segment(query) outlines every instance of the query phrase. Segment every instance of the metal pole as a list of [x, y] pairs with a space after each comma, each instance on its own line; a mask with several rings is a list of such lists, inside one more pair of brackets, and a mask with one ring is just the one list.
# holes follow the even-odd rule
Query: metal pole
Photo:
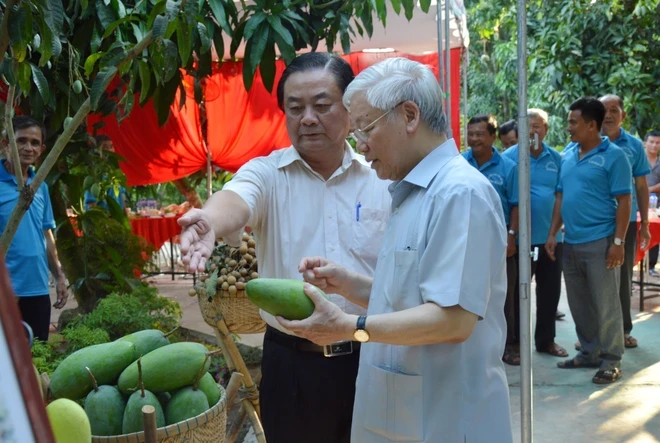
[[518, 123], [519, 129], [518, 162], [519, 184], [519, 246], [520, 316], [521, 388], [521, 443], [529, 443], [533, 442], [533, 406], [532, 361], [531, 310], [530, 294], [531, 290], [531, 264], [530, 253], [531, 249], [530, 198], [530, 148], [527, 93], [527, 39], [526, 0], [517, 0], [517, 23], [518, 71]]
[[212, 193], [212, 167], [211, 152], [209, 147], [207, 145], [207, 199], [211, 197]]
[[451, 99], [451, 62], [450, 23], [449, 25], [450, 13], [449, 0], [444, 0], [444, 7], [445, 15], [444, 13], [445, 47], [445, 65], [446, 87], [445, 93], [446, 101], [446, 106], [447, 124], [448, 128], [447, 133], [448, 138], [452, 138]]
[[[444, 84], [445, 77], [444, 76], [444, 63], [442, 55], [443, 51], [443, 36], [442, 25], [441, 4], [437, 3], [436, 6], [436, 19], [437, 29], [438, 51], [438, 75], [439, 83], [444, 93], [446, 93], [446, 88]], [[445, 106], [444, 112], [449, 115], [449, 111], [443, 99], [443, 106]]]

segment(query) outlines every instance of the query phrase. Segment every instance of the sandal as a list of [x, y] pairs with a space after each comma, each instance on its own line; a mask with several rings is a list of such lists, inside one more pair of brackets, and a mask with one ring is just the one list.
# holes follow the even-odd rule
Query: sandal
[[502, 359], [506, 364], [514, 366], [519, 366], [520, 364], [520, 354], [511, 348], [507, 346], [505, 349], [504, 355], [503, 355]]
[[613, 368], [615, 369], [599, 370], [592, 379], [593, 383], [600, 384], [610, 384], [616, 381], [623, 376], [623, 371], [619, 368]]
[[569, 355], [567, 351], [562, 347], [556, 343], [552, 342], [543, 349], [537, 349], [537, 352], [550, 354], [551, 355], [557, 357], [566, 357]]
[[578, 341], [577, 341], [574, 346], [576, 351], [581, 351], [581, 343]]
[[579, 363], [573, 358], [574, 359], [570, 359], [559, 362], [557, 364], [558, 367], [564, 369], [590, 368], [600, 367], [600, 363], [593, 363], [585, 364]]
[[625, 349], [626, 348], [634, 348], [638, 347], [638, 340], [631, 336], [628, 336], [624, 338]]

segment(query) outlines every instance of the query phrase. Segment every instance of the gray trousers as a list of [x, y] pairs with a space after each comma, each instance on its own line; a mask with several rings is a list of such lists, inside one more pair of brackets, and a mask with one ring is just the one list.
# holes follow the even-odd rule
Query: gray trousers
[[634, 262], [637, 251], [637, 229], [638, 225], [636, 221], [630, 223], [626, 234], [625, 241], [624, 263], [621, 267], [620, 292], [620, 299], [622, 310], [624, 334], [629, 334], [633, 328], [631, 312], [632, 285]]
[[576, 325], [576, 332], [582, 348], [575, 359], [581, 364], [600, 365], [601, 369], [620, 368], [624, 349], [623, 319], [619, 295], [620, 283], [620, 268], [607, 269], [606, 262], [607, 251], [612, 242], [612, 236], [595, 241], [582, 244], [564, 244], [563, 255], [563, 268], [570, 310]]

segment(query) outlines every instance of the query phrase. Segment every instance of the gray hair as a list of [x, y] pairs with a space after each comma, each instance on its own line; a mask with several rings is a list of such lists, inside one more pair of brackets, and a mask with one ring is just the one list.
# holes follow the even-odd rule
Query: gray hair
[[548, 125], [548, 123], [549, 117], [547, 112], [541, 109], [537, 108], [532, 108], [528, 109], [528, 117], [531, 118], [541, 118], [544, 124]]
[[422, 121], [436, 134], [447, 134], [447, 119], [443, 109], [443, 94], [442, 89], [430, 68], [420, 63], [404, 58], [389, 58], [383, 61], [373, 65], [359, 73], [356, 77], [348, 86], [343, 97], [343, 103], [350, 112], [350, 104], [352, 96], [358, 92], [365, 91], [367, 103], [372, 107], [386, 112], [405, 101], [412, 101], [419, 107]]

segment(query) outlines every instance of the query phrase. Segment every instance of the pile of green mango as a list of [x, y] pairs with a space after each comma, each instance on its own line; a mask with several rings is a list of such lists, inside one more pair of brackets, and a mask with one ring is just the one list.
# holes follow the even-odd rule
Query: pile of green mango
[[217, 404], [222, 397], [223, 389], [208, 371], [210, 364], [210, 353], [204, 345], [191, 342], [170, 343], [167, 335], [157, 330], [145, 330], [128, 335], [113, 342], [86, 347], [68, 356], [53, 373], [50, 382], [50, 392], [56, 399], [84, 400], [84, 409], [90, 422], [93, 436], [111, 436], [139, 432], [144, 429], [142, 407], [149, 404], [155, 408], [157, 428], [177, 423], [199, 415]]

